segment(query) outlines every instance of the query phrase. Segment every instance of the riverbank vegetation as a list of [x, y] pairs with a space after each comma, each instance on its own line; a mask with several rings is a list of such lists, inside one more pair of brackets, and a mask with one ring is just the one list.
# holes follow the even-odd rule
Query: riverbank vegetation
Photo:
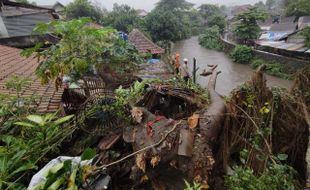
[[270, 75], [285, 79], [293, 79], [293, 76], [291, 76], [295, 73], [291, 71], [290, 70], [285, 64], [283, 64], [273, 61], [264, 60], [260, 59], [256, 59], [254, 58], [251, 62], [251, 66], [253, 69], [257, 69], [259, 67], [263, 65], [266, 65], [266, 73], [270, 74]]
[[209, 49], [218, 50], [222, 50], [223, 46], [221, 41], [221, 37], [219, 27], [217, 26], [212, 26], [214, 27], [207, 28], [204, 33], [199, 36], [199, 44], [204, 47]]
[[254, 57], [252, 48], [245, 45], [237, 45], [230, 53], [230, 55], [232, 58], [234, 62], [242, 64], [249, 64], [250, 62], [253, 58]]

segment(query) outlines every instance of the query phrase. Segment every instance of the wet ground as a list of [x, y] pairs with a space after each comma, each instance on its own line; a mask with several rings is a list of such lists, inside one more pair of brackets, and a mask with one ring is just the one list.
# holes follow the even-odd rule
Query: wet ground
[[[228, 95], [233, 89], [242, 84], [249, 79], [254, 71], [249, 65], [236, 64], [224, 53], [211, 50], [201, 47], [198, 42], [198, 37], [192, 37], [192, 38], [182, 41], [176, 43], [173, 52], [176, 52], [180, 53], [182, 59], [187, 57], [189, 60], [189, 68], [192, 69], [193, 57], [197, 58], [197, 67], [199, 67], [198, 73], [200, 73], [205, 69], [206, 69], [208, 64], [217, 64], [220, 71], [222, 71], [218, 78], [216, 87], [218, 92], [223, 95]], [[286, 80], [271, 76], [267, 75], [267, 82], [268, 86], [275, 86], [287, 88], [291, 87], [293, 83], [292, 81]], [[207, 86], [208, 78], [197, 76], [198, 83], [205, 87]]]

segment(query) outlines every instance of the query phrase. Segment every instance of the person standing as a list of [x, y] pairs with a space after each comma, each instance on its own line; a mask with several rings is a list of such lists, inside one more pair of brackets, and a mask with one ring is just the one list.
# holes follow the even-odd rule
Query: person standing
[[186, 57], [183, 61], [183, 64], [181, 68], [181, 75], [186, 82], [190, 79], [190, 75], [188, 67], [188, 60]]
[[176, 74], [179, 74], [180, 70], [180, 65], [181, 67], [180, 60], [180, 54], [178, 53], [176, 53], [175, 58], [175, 70]]

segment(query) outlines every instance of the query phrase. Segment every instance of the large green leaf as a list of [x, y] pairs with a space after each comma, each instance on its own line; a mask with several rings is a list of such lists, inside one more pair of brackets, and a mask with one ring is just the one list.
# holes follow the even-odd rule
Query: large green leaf
[[54, 122], [56, 125], [59, 125], [68, 121], [74, 117], [74, 115], [68, 115], [70, 116], [66, 116], [59, 119]]
[[17, 125], [25, 127], [32, 127], [30, 128], [36, 127], [36, 126], [30, 123], [24, 122], [16, 122], [15, 125]]
[[10, 172], [9, 177], [11, 177], [18, 173], [23, 172], [28, 170], [37, 169], [37, 167], [32, 163], [28, 163], [26, 164], [25, 164], [15, 170], [11, 173]]
[[93, 149], [89, 148], [87, 148], [83, 153], [81, 156], [81, 160], [84, 161], [85, 160], [89, 160], [95, 157], [96, 153], [97, 152]]
[[44, 121], [42, 117], [38, 115], [31, 115], [27, 116], [27, 119], [41, 126], [44, 124]]

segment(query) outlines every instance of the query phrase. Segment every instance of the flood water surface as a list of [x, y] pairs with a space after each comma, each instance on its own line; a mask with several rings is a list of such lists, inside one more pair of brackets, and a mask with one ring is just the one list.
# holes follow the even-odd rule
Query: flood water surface
[[[192, 71], [193, 65], [193, 58], [195, 57], [197, 61], [197, 67], [199, 67], [198, 75], [199, 74], [208, 67], [208, 64], [214, 65], [218, 65], [218, 70], [222, 72], [218, 77], [216, 88], [217, 92], [223, 95], [228, 95], [233, 89], [242, 84], [246, 81], [250, 79], [254, 71], [249, 65], [239, 64], [234, 63], [225, 53], [211, 50], [204, 48], [198, 44], [198, 37], [192, 37], [192, 38], [175, 43], [173, 51], [180, 53], [182, 60], [185, 58], [189, 59], [189, 67]], [[267, 75], [266, 76], [268, 86], [275, 86], [287, 88], [287, 89], [291, 87], [293, 82], [291, 81]], [[206, 87], [208, 82], [209, 76], [208, 78], [199, 76], [197, 76], [197, 81], [202, 87]]]

